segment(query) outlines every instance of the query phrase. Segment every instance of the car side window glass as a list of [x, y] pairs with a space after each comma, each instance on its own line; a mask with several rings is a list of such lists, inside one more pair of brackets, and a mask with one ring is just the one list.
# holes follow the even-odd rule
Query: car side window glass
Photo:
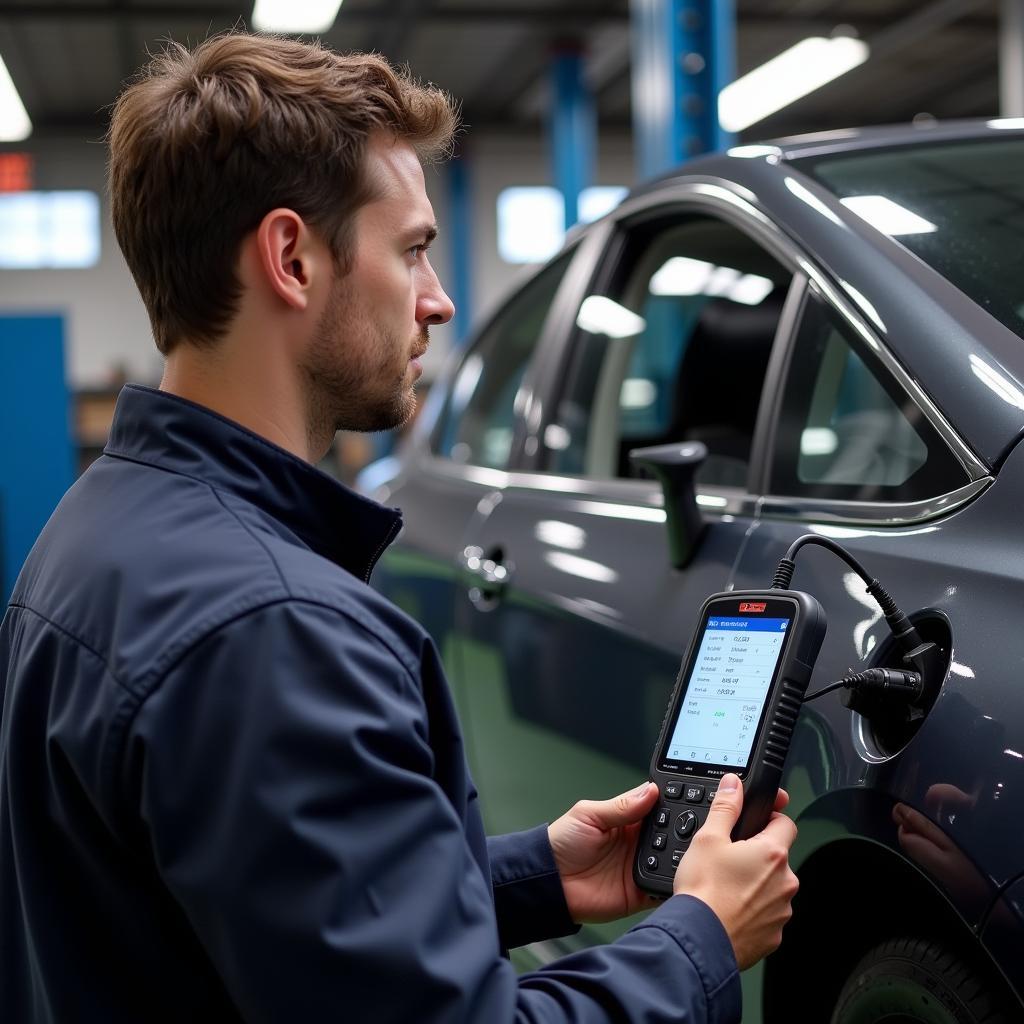
[[840, 500], [910, 502], [943, 494], [967, 482], [967, 475], [921, 410], [874, 359], [840, 315], [815, 295], [809, 292], [790, 359], [773, 457], [770, 489], [775, 494]]
[[507, 467], [513, 439], [515, 420], [515, 399], [549, 311], [574, 253], [569, 251], [544, 269], [504, 307], [484, 330], [455, 375], [446, 406], [433, 435], [434, 453], [461, 463], [500, 469]]
[[587, 296], [578, 313], [576, 335], [564, 390], [553, 421], [544, 428], [545, 469], [555, 473], [596, 478], [633, 477], [643, 475], [629, 460], [629, 450], [664, 443], [699, 439], [710, 451], [697, 476], [698, 484], [745, 487], [762, 386], [781, 311], [792, 274], [741, 230], [715, 218], [694, 216], [635, 225], [626, 236], [622, 257], [606, 294]]

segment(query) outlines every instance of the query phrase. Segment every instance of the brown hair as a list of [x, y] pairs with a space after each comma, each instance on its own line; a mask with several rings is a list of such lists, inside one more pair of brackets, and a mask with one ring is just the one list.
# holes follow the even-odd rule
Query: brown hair
[[174, 42], [153, 59], [116, 101], [109, 133], [110, 155], [109, 177], [114, 231], [149, 314], [157, 347], [166, 355], [181, 338], [211, 345], [225, 332], [236, 312], [242, 289], [235, 270], [241, 242], [272, 208], [292, 208], [324, 239], [342, 273], [350, 266], [353, 214], [374, 194], [362, 171], [369, 134], [382, 130], [412, 144], [425, 161], [448, 154], [459, 117], [450, 98], [434, 86], [423, 86], [376, 54], [339, 55], [315, 43], [233, 32], [209, 38], [192, 51]]

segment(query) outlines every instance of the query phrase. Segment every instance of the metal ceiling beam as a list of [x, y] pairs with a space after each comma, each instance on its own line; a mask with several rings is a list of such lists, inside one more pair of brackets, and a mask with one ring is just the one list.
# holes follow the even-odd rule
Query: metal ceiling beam
[[[925, 37], [943, 29], [955, 22], [959, 22], [965, 15], [982, 6], [988, 7], [991, 0], [938, 0], [870, 36], [871, 59], [883, 58], [909, 46], [918, 46]], [[989, 28], [995, 23], [992, 19]]]
[[[175, 18], [188, 19], [236, 19], [247, 17], [252, 3], [221, 3], [212, 5], [168, 2], [137, 7], [126, 2], [120, 10], [101, 2], [67, 5], [54, 0], [42, 0], [29, 6], [0, 1], [0, 18], [23, 21], [32, 20], [75, 19], [114, 20], [123, 13], [141, 21]], [[628, 6], [620, 2], [611, 2], [586, 10], [566, 11], [525, 8], [510, 4], [433, 10], [425, 21], [493, 24], [497, 22], [528, 22], [538, 25], [569, 25], [579, 27], [601, 23], [625, 23], [629, 17]], [[892, 17], [859, 15], [855, 18], [828, 17], [819, 15], [803, 16], [798, 14], [741, 12], [738, 19], [742, 29], [754, 32], [765, 29], [784, 27], [798, 33], [827, 34], [841, 21], [851, 23], [864, 34], [884, 31], [894, 26]], [[392, 16], [389, 10], [373, 9], [348, 11], [343, 7], [337, 22], [387, 22]], [[959, 29], [992, 32], [998, 21], [995, 14], [972, 16], [968, 13], [957, 18]]]
[[415, 30], [419, 21], [430, 16], [437, 0], [392, 0], [388, 18], [381, 27], [377, 28], [370, 40], [367, 50], [382, 53], [387, 56], [400, 54], [410, 34]]
[[[440, 22], [476, 23], [515, 22], [528, 21], [535, 24], [585, 26], [601, 21], [626, 22], [628, 13], [618, 0], [586, 10], [540, 10], [514, 6], [482, 6], [475, 8], [438, 9], [428, 13], [429, 20]], [[43, 0], [30, 6], [0, 1], [0, 17], [15, 20], [89, 19], [94, 20], [115, 20], [121, 13], [108, 3], [93, 3], [65, 5], [53, 0]], [[143, 6], [130, 6], [126, 8], [132, 18], [142, 20], [247, 18], [251, 11], [251, 3], [225, 3], [210, 5], [168, 2]], [[346, 11], [343, 6], [335, 25], [347, 22], [366, 22], [387, 23], [394, 17], [391, 8]]]

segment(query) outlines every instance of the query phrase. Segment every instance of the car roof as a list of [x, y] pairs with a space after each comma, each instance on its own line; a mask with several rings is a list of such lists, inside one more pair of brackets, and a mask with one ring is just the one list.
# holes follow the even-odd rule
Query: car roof
[[798, 161], [805, 158], [870, 150], [925, 145], [946, 142], [976, 140], [993, 140], [1024, 135], [1024, 118], [1000, 118], [982, 120], [930, 121], [914, 125], [893, 125], [853, 128], [770, 139], [762, 142], [737, 146], [724, 151], [694, 157], [683, 164], [642, 184], [630, 192], [631, 196], [643, 195], [678, 177], [683, 170], [687, 173], [718, 172], [737, 161], [759, 156], [787, 162]]

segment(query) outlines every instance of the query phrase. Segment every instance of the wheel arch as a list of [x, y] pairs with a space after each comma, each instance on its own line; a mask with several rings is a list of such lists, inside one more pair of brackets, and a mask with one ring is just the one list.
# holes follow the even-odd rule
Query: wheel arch
[[914, 935], [943, 940], [976, 961], [982, 970], [1005, 987], [1007, 997], [1014, 998], [999, 968], [974, 931], [943, 894], [920, 870], [885, 845], [862, 837], [844, 837], [828, 843], [807, 856], [797, 869], [801, 885], [781, 948], [765, 961], [761, 998], [763, 1024], [781, 1024], [792, 1020], [793, 998], [799, 998], [803, 1020], [827, 1021], [845, 979], [865, 952], [880, 940], [901, 935]]

